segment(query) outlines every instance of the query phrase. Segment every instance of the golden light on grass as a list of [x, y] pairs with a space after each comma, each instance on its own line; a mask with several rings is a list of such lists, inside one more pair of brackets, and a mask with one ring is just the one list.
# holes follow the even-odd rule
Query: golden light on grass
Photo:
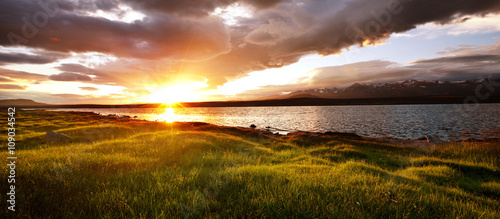
[[[378, 218], [438, 218], [443, 215], [453, 218], [499, 218], [500, 175], [499, 170], [500, 142], [448, 142], [427, 149], [382, 143], [340, 135], [321, 135], [297, 132], [286, 136], [262, 134], [257, 138], [258, 131], [207, 126], [203, 129], [174, 126], [161, 126], [138, 120], [126, 122], [90, 113], [78, 113], [28, 110], [16, 115], [22, 122], [16, 125], [26, 133], [19, 137], [25, 150], [20, 150], [18, 159], [23, 165], [23, 174], [31, 176], [15, 182], [21, 189], [18, 197], [31, 205], [15, 212], [46, 218], [96, 218], [135, 217], [139, 211], [145, 218], [212, 217], [227, 218], [244, 215], [259, 217], [285, 218], [290, 216], [318, 218], [342, 218], [346, 215], [353, 215], [359, 218], [371, 217]], [[67, 142], [54, 142], [45, 140], [45, 131], [39, 127], [51, 126], [58, 132], [72, 136], [74, 140]], [[165, 118], [175, 115], [176, 108], [165, 108]], [[0, 168], [0, 178], [9, 178], [8, 168]], [[190, 207], [183, 211], [178, 206], [196, 206], [196, 212]], [[8, 157], [8, 150], [2, 150], [0, 156]], [[6, 213], [0, 212], [0, 218], [7, 218]], [[96, 210], [83, 211], [82, 206]], [[38, 199], [50, 200], [44, 203]], [[193, 188], [201, 189], [193, 193]], [[271, 204], [272, 208], [262, 202]]]

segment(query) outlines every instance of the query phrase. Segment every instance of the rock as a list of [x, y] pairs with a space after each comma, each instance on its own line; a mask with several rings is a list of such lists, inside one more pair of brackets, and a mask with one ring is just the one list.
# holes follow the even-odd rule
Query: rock
[[254, 128], [258, 127], [254, 124], [250, 125], [250, 128]]
[[208, 123], [200, 122], [190, 122], [190, 124], [192, 127], [196, 127], [209, 126], [209, 125]]
[[66, 141], [72, 140], [72, 137], [69, 136], [61, 133], [57, 133], [52, 131], [47, 131], [46, 134], [46, 139], [49, 141], [57, 142]]
[[438, 143], [443, 142], [443, 141], [439, 139], [436, 135], [430, 135], [425, 137], [428, 139], [426, 139], [428, 143]]
[[121, 116], [117, 119], [122, 120], [129, 120], [132, 118], [130, 116], [124, 115], [126, 116]]
[[268, 130], [262, 130], [259, 132], [265, 135], [269, 135], [269, 136], [274, 134], [270, 131]]

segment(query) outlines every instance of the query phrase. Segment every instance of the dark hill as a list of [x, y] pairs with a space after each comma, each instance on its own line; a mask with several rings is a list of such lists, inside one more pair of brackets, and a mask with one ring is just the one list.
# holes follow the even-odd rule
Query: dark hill
[[28, 99], [3, 99], [5, 100], [0, 100], [0, 107], [32, 107], [50, 106], [47, 104], [41, 103]]

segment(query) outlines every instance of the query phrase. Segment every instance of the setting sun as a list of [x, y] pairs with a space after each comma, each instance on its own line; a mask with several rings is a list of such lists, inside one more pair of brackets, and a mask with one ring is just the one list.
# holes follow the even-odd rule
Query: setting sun
[[182, 218], [349, 218], [500, 218], [500, 43], [500, 0], [176, 0], [165, 1], [157, 0], [0, 0], [0, 107], [3, 112], [3, 145], [0, 155], [4, 161], [0, 174], [4, 205], [0, 218]]

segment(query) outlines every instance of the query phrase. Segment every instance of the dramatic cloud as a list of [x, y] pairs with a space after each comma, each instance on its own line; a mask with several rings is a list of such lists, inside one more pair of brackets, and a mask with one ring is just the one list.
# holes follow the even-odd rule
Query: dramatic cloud
[[390, 81], [396, 81], [412, 79], [423, 80], [436, 80], [457, 81], [484, 78], [500, 77], [500, 55], [469, 54], [461, 56], [445, 57], [416, 61], [409, 65], [403, 65], [392, 62], [380, 60], [356, 63], [346, 65], [320, 68], [313, 70], [315, 76], [306, 84], [302, 84], [303, 87], [319, 88], [322, 87], [346, 87], [356, 83], [380, 83]]
[[19, 64], [45, 64], [54, 62], [62, 58], [67, 57], [67, 55], [60, 53], [55, 52], [39, 51], [38, 53], [34, 55], [22, 53], [6, 53], [0, 52], [0, 65], [5, 64], [12, 64], [10, 63]]
[[230, 52], [200, 63], [191, 63], [187, 68], [192, 71], [202, 71], [210, 79], [212, 84], [219, 84], [224, 83], [226, 79], [243, 73], [272, 68], [277, 68], [297, 62], [304, 55], [314, 53], [325, 55], [340, 53], [342, 49], [348, 48], [353, 45], [362, 46], [379, 43], [385, 40], [393, 33], [401, 33], [412, 29], [419, 25], [431, 22], [442, 24], [454, 22], [461, 17], [469, 15], [481, 15], [492, 12], [496, 13], [500, 8], [500, 2], [491, 0], [483, 1], [463, 1], [459, 4], [452, 0], [438, 1], [425, 0], [417, 1], [353, 0], [355, 1], [333, 1], [318, 3], [320, 1], [305, 1], [305, 6], [298, 6], [294, 4], [280, 4], [274, 8], [258, 12], [256, 16], [242, 21], [240, 26], [234, 28], [232, 35], [233, 48]]
[[[94, 84], [123, 86], [131, 90], [146, 90], [150, 86], [161, 86], [178, 81], [203, 81], [207, 78], [208, 89], [214, 89], [227, 82], [250, 72], [272, 68], [279, 68], [298, 62], [304, 55], [315, 54], [326, 55], [337, 54], [353, 46], [362, 47], [382, 43], [396, 33], [403, 33], [425, 24], [442, 25], [467, 22], [471, 18], [500, 12], [500, 0], [332, 0], [328, 1], [310, 0], [196, 0], [174, 1], [150, 0], [87, 0], [83, 1], [61, 0], [34, 1], [30, 0], [2, 0], [0, 4], [0, 46], [11, 47], [18, 44], [37, 51], [33, 53], [0, 52], [0, 65], [15, 64], [53, 64], [59, 73], [48, 76], [25, 72], [0, 69], [0, 74], [8, 80], [67, 81], [90, 82]], [[343, 86], [355, 80], [377, 81], [410, 77], [433, 78], [465, 78], [475, 74], [496, 74], [498, 69], [498, 53], [488, 53], [484, 52], [432, 60], [421, 60], [402, 67], [392, 61], [373, 61], [341, 66], [316, 69], [314, 78], [307, 82], [307, 86]], [[87, 65], [78, 58], [78, 54], [97, 53], [117, 58], [98, 65]], [[231, 7], [244, 11], [249, 16], [236, 13]], [[141, 66], [149, 66], [152, 70]]]
[[44, 81], [48, 79], [48, 76], [46, 75], [38, 74], [34, 73], [30, 73], [21, 71], [15, 71], [2, 68], [0, 68], [0, 75], [8, 77], [12, 79], [30, 80], [39, 81]]
[[217, 8], [222, 8], [230, 5], [236, 3], [242, 3], [250, 5], [255, 7], [258, 9], [268, 8], [275, 5], [280, 2], [285, 0], [191, 0], [175, 1], [153, 0], [124, 0], [136, 8], [139, 8], [152, 11], [157, 11], [176, 14], [192, 16], [206, 16], [210, 14]]
[[190, 18], [183, 18], [167, 14], [153, 13], [146, 19], [132, 23], [126, 23], [82, 15], [78, 13], [71, 13], [58, 6], [51, 6], [57, 10], [44, 10], [33, 1], [17, 0], [0, 1], [0, 25], [0, 45], [22, 44], [32, 47], [43, 48], [47, 50], [65, 52], [87, 52], [92, 51], [112, 54], [123, 57], [133, 57], [147, 59], [162, 57], [170, 57], [178, 59], [195, 60], [206, 59], [230, 50], [228, 33], [220, 19], [206, 17], [202, 19]]
[[69, 72], [73, 72], [85, 74], [89, 75], [95, 75], [99, 73], [95, 70], [87, 67], [80, 64], [70, 63], [65, 63], [67, 64], [63, 64], [56, 68], [62, 71]]
[[383, 82], [393, 80], [398, 80], [404, 78], [411, 78], [416, 76], [417, 70], [400, 67], [395, 67], [396, 63], [387, 61], [375, 60], [377, 61], [372, 61], [356, 63], [346, 65], [321, 68], [314, 70], [315, 74], [310, 83], [314, 88], [319, 87], [346, 87], [358, 82], [364, 83]]
[[414, 63], [442, 63], [440, 64], [447, 63], [473, 63], [477, 62], [488, 63], [498, 63], [499, 60], [500, 62], [500, 55], [469, 55], [471, 56], [445, 57], [434, 59], [417, 61]]
[[87, 91], [97, 91], [100, 89], [93, 87], [78, 87], [81, 89]]
[[[345, 88], [357, 83], [363, 83], [370, 84], [409, 80], [429, 80], [458, 81], [500, 77], [500, 42], [494, 45], [462, 45], [457, 48], [449, 48], [445, 51], [437, 53], [443, 56], [435, 58], [418, 60], [413, 62], [404, 64], [383, 60], [375, 60], [342, 65], [317, 68], [309, 72], [308, 77], [298, 78], [294, 83], [279, 85], [267, 85], [255, 87], [246, 90], [238, 95], [241, 100], [248, 99], [256, 99], [279, 98], [281, 94], [286, 94], [298, 90], [324, 88]], [[244, 83], [249, 78], [242, 78], [240, 83]], [[262, 79], [265, 80], [267, 76], [263, 75]]]
[[[462, 1], [458, 4], [451, 0], [438, 1], [426, 0], [414, 1], [382, 0], [356, 0], [346, 2], [344, 7], [338, 12], [316, 19], [315, 27], [299, 35], [282, 34], [290, 37], [277, 39], [274, 46], [268, 49], [269, 56], [270, 63], [288, 64], [295, 61], [297, 56], [309, 53], [318, 53], [324, 55], [339, 53], [343, 49], [355, 45], [366, 45], [373, 44], [385, 39], [392, 33], [404, 32], [414, 28], [418, 25], [433, 22], [444, 24], [466, 15], [482, 15], [491, 12], [497, 12], [500, 8], [500, 2], [492, 0], [482, 1]], [[260, 35], [266, 35], [271, 36], [276, 35], [274, 28], [265, 28], [269, 31], [260, 30]], [[260, 37], [269, 44], [269, 38]], [[274, 66], [263, 63], [268, 68]]]
[[56, 81], [75, 81], [88, 82], [92, 81], [92, 78], [86, 75], [84, 75], [76, 73], [65, 72], [63, 73], [58, 74], [54, 75], [50, 75], [48, 78], [51, 80]]
[[[215, 82], [222, 82], [224, 78], [251, 71], [284, 66], [298, 61], [301, 56], [312, 53], [317, 53], [325, 55], [337, 53], [352, 45], [365, 45], [383, 40], [393, 33], [403, 32], [414, 28], [418, 25], [430, 22], [445, 24], [467, 15], [481, 15], [499, 10], [500, 2], [493, 0], [476, 1], [472, 0], [455, 1], [451, 0], [436, 1], [430, 0], [411, 1], [407, 0], [389, 0], [316, 1], [304, 0], [301, 4], [291, 1], [279, 1], [249, 0], [240, 2], [254, 6], [254, 18], [242, 19], [238, 26], [225, 26], [220, 19], [210, 15], [216, 8], [227, 6], [239, 1], [230, 0], [162, 1], [157, 0], [139, 1], [132, 0], [121, 3], [117, 1], [87, 1], [76, 4], [64, 1], [58, 5], [52, 14], [33, 2], [25, 0], [8, 0], [0, 2], [0, 24], [1, 45], [10, 45], [12, 40], [30, 46], [65, 52], [82, 52], [93, 51], [112, 54], [122, 57], [131, 57], [145, 59], [168, 57], [178, 61], [189, 60], [206, 61], [194, 63], [193, 69], [203, 69], [203, 74], [213, 77]], [[127, 4], [148, 13], [146, 18], [132, 23], [126, 23], [88, 16], [84, 13], [99, 10], [109, 11], [122, 5]], [[39, 12], [45, 12], [46, 19]]]
[[128, 62], [119, 62], [115, 63], [107, 64], [107, 67], [99, 70], [90, 68], [80, 64], [70, 64], [66, 63], [56, 67], [59, 70], [64, 72], [78, 75], [79, 77], [83, 76], [88, 79], [87, 76], [93, 76], [92, 81], [93, 84], [98, 84], [105, 85], [109, 84], [125, 86], [134, 86], [134, 82], [137, 83], [137, 78], [142, 78], [142, 72], [134, 71], [134, 66], [126, 63]]

